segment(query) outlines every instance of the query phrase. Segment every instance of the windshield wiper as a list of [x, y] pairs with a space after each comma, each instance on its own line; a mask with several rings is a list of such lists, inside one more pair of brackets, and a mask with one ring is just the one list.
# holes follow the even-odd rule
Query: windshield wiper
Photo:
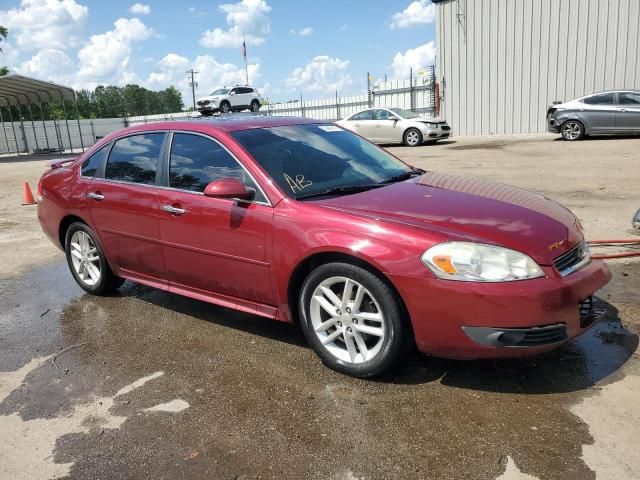
[[381, 183], [377, 183], [376, 184], [348, 185], [335, 187], [322, 191], [311, 193], [304, 195], [297, 196], [296, 199], [299, 200], [306, 199], [314, 197], [324, 196], [338, 194], [346, 194], [355, 193], [385, 186]]
[[380, 182], [381, 185], [388, 184], [403, 181], [418, 175], [422, 175], [426, 171], [416, 168], [412, 168], [412, 170], [395, 175], [381, 182]]

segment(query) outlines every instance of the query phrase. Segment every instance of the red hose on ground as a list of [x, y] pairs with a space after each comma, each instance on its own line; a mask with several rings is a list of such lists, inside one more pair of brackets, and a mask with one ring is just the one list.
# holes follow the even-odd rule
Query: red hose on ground
[[[624, 240], [620, 239], [616, 239], [614, 240], [594, 240], [586, 242], [591, 246], [609, 246], [622, 244], [631, 247], [636, 246], [640, 247], [640, 239], [628, 239]], [[631, 251], [618, 253], [606, 254], [595, 254], [590, 257], [596, 259], [609, 259], [624, 258], [635, 257], [640, 256], [640, 250], [638, 251]]]

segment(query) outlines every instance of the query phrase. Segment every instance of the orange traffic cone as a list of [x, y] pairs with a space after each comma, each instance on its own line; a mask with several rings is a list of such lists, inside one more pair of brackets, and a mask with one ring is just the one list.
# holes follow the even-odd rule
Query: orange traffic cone
[[36, 204], [36, 202], [33, 196], [30, 188], [28, 182], [24, 182], [23, 192], [23, 196], [22, 205], [32, 205]]

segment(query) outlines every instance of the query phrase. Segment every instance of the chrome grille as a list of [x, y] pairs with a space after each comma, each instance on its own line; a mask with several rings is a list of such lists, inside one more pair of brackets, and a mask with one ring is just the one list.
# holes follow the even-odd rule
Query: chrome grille
[[565, 276], [570, 274], [587, 264], [590, 260], [590, 251], [585, 241], [583, 241], [567, 252], [554, 259], [554, 265], [561, 275]]

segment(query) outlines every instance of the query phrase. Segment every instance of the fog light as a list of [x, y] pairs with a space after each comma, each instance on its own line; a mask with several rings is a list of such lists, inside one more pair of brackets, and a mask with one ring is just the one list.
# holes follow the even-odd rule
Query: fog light
[[635, 214], [632, 220], [632, 226], [637, 229], [640, 229], [640, 209], [638, 209]]

